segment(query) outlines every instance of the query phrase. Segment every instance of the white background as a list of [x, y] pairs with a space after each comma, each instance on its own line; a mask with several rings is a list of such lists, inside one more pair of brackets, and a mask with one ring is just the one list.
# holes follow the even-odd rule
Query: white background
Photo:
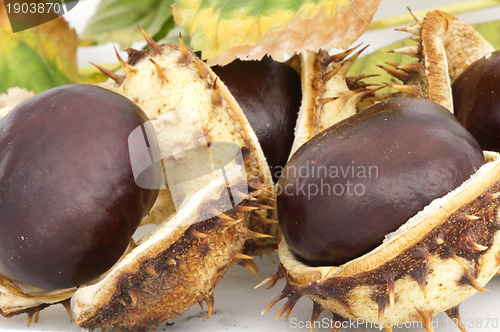
[[[264, 287], [254, 290], [254, 286], [264, 278], [275, 272], [278, 264], [278, 259], [275, 254], [273, 262], [267, 256], [255, 258], [260, 270], [260, 279], [240, 266], [233, 267], [218, 284], [215, 291], [215, 307], [212, 317], [205, 321], [206, 311], [195, 306], [167, 324], [161, 324], [157, 331], [192, 331], [196, 330], [211, 331], [309, 331], [304, 328], [299, 328], [299, 323], [307, 322], [311, 317], [312, 302], [306, 298], [301, 299], [294, 309], [288, 323], [283, 319], [273, 320], [284, 301], [280, 302], [265, 315], [260, 314], [269, 302], [280, 292], [284, 285], [282, 280], [272, 289], [268, 290]], [[466, 321], [469, 332], [482, 331], [500, 331], [500, 276], [496, 276], [487, 286], [490, 291], [486, 293], [478, 293], [461, 306], [462, 318]], [[70, 322], [65, 310], [62, 306], [55, 306], [41, 311], [39, 323], [32, 323], [28, 329], [26, 314], [8, 319], [0, 316], [0, 331], [82, 331], [75, 324]], [[383, 0], [375, 19], [401, 14], [406, 14], [408, 6], [416, 11], [458, 2], [450, 0], [416, 0], [412, 1], [392, 0]], [[103, 64], [116, 62], [111, 43], [104, 46], [81, 48], [78, 54], [79, 65], [86, 66], [91, 61]], [[85, 23], [95, 11], [98, 0], [83, 0], [65, 16], [78, 33], [83, 30]], [[392, 28], [366, 33], [361, 39], [365, 43], [371, 45], [367, 52], [389, 44], [407, 36], [401, 32], [395, 32]], [[500, 15], [500, 5], [494, 8], [456, 16], [471, 23], [499, 19]], [[441, 314], [434, 318], [437, 332], [459, 331], [445, 315]], [[359, 327], [352, 329], [348, 328], [342, 331], [379, 331], [374, 328]], [[325, 312], [319, 318], [326, 321], [332, 316]], [[420, 329], [404, 328], [394, 331], [421, 331]], [[330, 331], [332, 328], [322, 328], [315, 331]], [[495, 322], [498, 328], [492, 327]]]

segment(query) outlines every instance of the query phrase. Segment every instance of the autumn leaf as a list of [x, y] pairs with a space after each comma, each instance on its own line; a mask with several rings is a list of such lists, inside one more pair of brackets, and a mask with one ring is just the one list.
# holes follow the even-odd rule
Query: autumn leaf
[[21, 87], [38, 93], [53, 87], [78, 81], [78, 70], [76, 62], [77, 34], [62, 17], [58, 18], [34, 28], [15, 33], [12, 32], [4, 6], [0, 6], [0, 42], [1, 46], [0, 51], [0, 93], [6, 92], [8, 87]]
[[217, 64], [223, 65], [237, 58], [246, 60], [253, 59], [259, 60], [265, 55], [271, 55], [275, 60], [282, 61], [295, 54], [307, 50], [313, 50], [349, 47], [365, 30], [370, 22], [381, 0], [294, 0], [290, 1], [280, 0], [177, 0], [173, 7], [173, 13], [176, 24], [182, 27], [191, 37], [191, 45], [193, 49], [202, 51], [202, 56], [211, 65]]
[[174, 24], [171, 7], [174, 0], [101, 0], [96, 10], [95, 14], [88, 22], [84, 31], [81, 36], [83, 43], [90, 42], [95, 43], [116, 42], [123, 46], [128, 46], [135, 41], [144, 41], [140, 31], [137, 27], [138, 24], [156, 40], [162, 39], [174, 28]]

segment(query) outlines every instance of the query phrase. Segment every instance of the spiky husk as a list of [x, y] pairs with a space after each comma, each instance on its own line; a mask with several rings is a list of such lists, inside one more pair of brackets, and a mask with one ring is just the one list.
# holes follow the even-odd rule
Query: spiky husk
[[[206, 142], [232, 142], [240, 147], [245, 163], [248, 181], [258, 180], [264, 186], [271, 187], [272, 180], [269, 168], [255, 134], [243, 112], [223, 82], [219, 80], [215, 73], [190, 50], [185, 47], [181, 39], [180, 46], [172, 45], [157, 45], [144, 33], [150, 47], [145, 52], [127, 48], [129, 59], [127, 64], [119, 57], [125, 76], [118, 76], [112, 73], [106, 73], [112, 77], [104, 86], [129, 98], [139, 105], [150, 118], [159, 118], [154, 122], [158, 125], [157, 132], [160, 148], [169, 154]], [[279, 241], [279, 226], [264, 221], [273, 217], [273, 211], [261, 211], [254, 212], [250, 221], [250, 228], [258, 232], [272, 235], [276, 237], [246, 242], [246, 252], [252, 254], [264, 252], [275, 249]], [[168, 188], [160, 191], [160, 195], [151, 213], [145, 218], [144, 223], [159, 223], [175, 211]], [[273, 198], [262, 195], [258, 198], [262, 204], [274, 206]], [[169, 118], [163, 116], [174, 113], [174, 116]]]
[[[106, 83], [106, 87], [127, 97], [139, 105], [151, 118], [155, 118], [154, 124], [160, 147], [167, 155], [212, 142], [231, 142], [238, 146], [242, 154], [249, 188], [253, 195], [249, 196], [242, 192], [245, 204], [237, 206], [234, 210], [191, 226], [177, 227], [186, 224], [186, 218], [194, 218], [207, 211], [221, 211], [217, 194], [207, 186], [195, 188], [190, 200], [172, 214], [170, 194], [168, 188], [161, 191], [160, 199], [144, 222], [160, 224], [151, 237], [140, 244], [138, 248], [128, 255], [101, 281], [95, 285], [79, 289], [73, 298], [75, 316], [78, 324], [85, 328], [112, 327], [124, 330], [146, 330], [180, 314], [197, 302], [207, 301], [210, 314], [213, 303], [212, 291], [226, 270], [236, 262], [255, 272], [256, 267], [247, 254], [268, 250], [278, 243], [279, 229], [273, 219], [274, 200], [272, 193], [270, 172], [257, 139], [242, 111], [228, 90], [206, 64], [199, 60], [181, 41], [180, 46], [155, 44], [145, 33], [146, 39], [150, 47], [148, 51], [127, 50], [129, 57], [128, 64], [119, 57], [125, 76], [108, 73], [112, 80]], [[233, 197], [239, 193], [232, 190]]]
[[397, 95], [410, 97], [425, 98], [436, 102], [453, 112], [453, 105], [451, 93], [451, 83], [472, 63], [495, 49], [475, 30], [468, 24], [445, 12], [439, 11], [430, 11], [425, 18], [420, 18], [414, 15], [416, 22], [408, 27], [399, 29], [412, 34], [417, 43], [400, 49], [393, 50], [393, 52], [415, 57], [416, 61], [410, 64], [404, 65], [393, 63], [387, 63], [380, 66], [402, 83], [386, 83], [399, 92], [392, 94], [387, 94], [385, 98]]
[[[248, 200], [226, 212], [202, 221], [195, 222], [202, 215], [212, 209], [222, 209], [223, 196], [226, 190], [223, 179], [216, 179], [201, 190], [186, 203], [184, 208], [173, 215], [121, 261], [98, 283], [85, 287], [79, 288], [73, 297], [73, 311], [77, 324], [84, 328], [93, 329], [99, 327], [138, 331], [153, 329], [162, 322], [179, 315], [194, 304], [203, 301], [207, 302], [210, 316], [214, 302], [213, 291], [217, 282], [231, 265], [243, 261], [251, 260], [252, 257], [240, 253], [246, 240], [259, 236], [247, 228], [250, 215], [245, 207], [250, 206]], [[228, 172], [228, 178], [234, 177], [234, 173]]]
[[265, 281], [272, 281], [285, 277], [287, 281], [286, 287], [269, 306], [284, 298], [289, 299], [280, 314], [289, 311], [300, 297], [307, 296], [314, 301], [316, 310], [328, 309], [337, 315], [339, 319], [360, 319], [387, 327], [396, 326], [402, 322], [419, 321], [430, 331], [433, 315], [445, 311], [455, 310], [465, 300], [477, 292], [485, 291], [484, 286], [496, 274], [500, 267], [500, 154], [487, 152], [486, 157], [488, 162], [469, 180], [451, 193], [433, 202], [394, 233], [389, 235], [382, 245], [365, 255], [338, 267], [311, 267], [299, 261], [289, 250], [284, 239], [279, 246], [281, 265], [277, 274]]
[[[277, 272], [262, 283], [271, 282], [272, 287], [281, 277], [286, 279], [286, 288], [267, 306], [266, 311], [280, 300], [288, 298], [278, 315], [289, 315], [296, 302], [303, 296], [309, 297], [314, 303], [311, 321], [316, 320], [324, 309], [332, 311], [339, 324], [333, 324], [335, 332], [344, 320], [364, 319], [392, 331], [392, 327], [408, 321], [421, 321], [424, 328], [432, 332], [432, 316], [444, 311], [456, 322], [460, 321], [458, 305], [478, 291], [486, 291], [483, 287], [500, 269], [500, 200], [500, 157], [497, 153], [485, 152], [487, 163], [468, 181], [451, 193], [435, 201], [389, 236], [381, 246], [363, 256], [337, 267], [311, 267], [297, 259], [290, 251], [284, 239], [280, 242], [279, 253], [281, 264]], [[320, 54], [303, 54], [301, 59], [304, 99], [296, 131], [296, 140], [293, 151], [328, 126], [350, 116], [374, 102], [398, 96], [430, 99], [452, 111], [451, 82], [472, 62], [492, 51], [491, 45], [470, 26], [446, 13], [435, 10], [422, 19], [414, 15], [416, 24], [402, 30], [411, 33], [418, 44], [393, 51], [415, 57], [417, 61], [404, 65], [389, 62], [381, 66], [401, 83], [386, 83], [398, 92], [384, 92], [368, 88], [359, 80], [365, 78], [345, 79], [349, 61], [344, 53], [331, 57]], [[332, 57], [340, 59], [341, 66], [334, 66], [334, 70], [327, 69]], [[337, 101], [337, 107], [323, 107]]]

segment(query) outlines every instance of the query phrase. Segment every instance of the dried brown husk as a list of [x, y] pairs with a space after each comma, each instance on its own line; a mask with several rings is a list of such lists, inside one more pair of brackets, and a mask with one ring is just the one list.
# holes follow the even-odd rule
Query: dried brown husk
[[[236, 144], [242, 153], [250, 196], [241, 191], [244, 200], [242, 204], [213, 218], [188, 226], [186, 220], [193, 219], [208, 211], [222, 211], [220, 195], [210, 191], [210, 184], [195, 186], [189, 199], [172, 215], [170, 209], [154, 211], [145, 221], [160, 224], [153, 234], [128, 255], [99, 283], [78, 289], [73, 299], [76, 322], [85, 328], [112, 327], [124, 330], [139, 330], [153, 328], [162, 322], [180, 314], [197, 302], [206, 301], [209, 307], [209, 316], [213, 305], [213, 289], [226, 270], [237, 262], [253, 271], [257, 269], [248, 253], [275, 246], [278, 242], [279, 230], [272, 218], [274, 202], [270, 188], [272, 184], [270, 172], [257, 139], [242, 111], [228, 90], [207, 65], [183, 45], [158, 45], [145, 35], [150, 47], [148, 51], [127, 50], [129, 54], [128, 64], [120, 60], [125, 76], [108, 73], [112, 79], [104, 86], [129, 98], [139, 105], [151, 118], [155, 117], [154, 125], [161, 150], [174, 153], [185, 150], [202, 143], [229, 142]], [[162, 191], [164, 201], [156, 203], [164, 207], [171, 204], [168, 188]], [[232, 187], [232, 195], [238, 194]]]

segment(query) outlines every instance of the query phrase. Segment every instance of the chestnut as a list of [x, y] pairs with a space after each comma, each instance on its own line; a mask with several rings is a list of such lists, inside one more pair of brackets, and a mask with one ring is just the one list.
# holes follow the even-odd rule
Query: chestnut
[[429, 100], [419, 99], [393, 98], [376, 104], [326, 129], [299, 148], [286, 165], [278, 184], [277, 206], [281, 229], [290, 250], [300, 259], [311, 265], [339, 265], [363, 255], [381, 244], [387, 234], [396, 230], [411, 217], [436, 198], [443, 196], [464, 182], [485, 162], [480, 146], [474, 138], [447, 109]]
[[288, 158], [294, 138], [294, 130], [302, 96], [300, 75], [287, 64], [278, 62], [267, 56], [259, 61], [246, 61], [236, 60], [224, 66], [213, 66], [213, 70], [226, 85], [242, 109], [258, 139], [271, 169], [273, 180], [277, 181]]
[[461, 123], [469, 130], [479, 143], [484, 150], [500, 151], [500, 51], [496, 51], [483, 57], [469, 66], [452, 84], [452, 90], [454, 109], [455, 114]]
[[0, 121], [0, 275], [44, 289], [62, 289], [76, 286], [86, 283], [99, 276], [111, 267], [125, 251], [135, 230], [156, 199], [158, 193], [157, 189], [143, 189], [136, 184], [132, 170], [128, 140], [129, 134], [148, 120], [144, 112], [134, 103], [121, 95], [100, 87], [82, 84], [73, 84], [50, 89], [23, 102], [17, 106]]

